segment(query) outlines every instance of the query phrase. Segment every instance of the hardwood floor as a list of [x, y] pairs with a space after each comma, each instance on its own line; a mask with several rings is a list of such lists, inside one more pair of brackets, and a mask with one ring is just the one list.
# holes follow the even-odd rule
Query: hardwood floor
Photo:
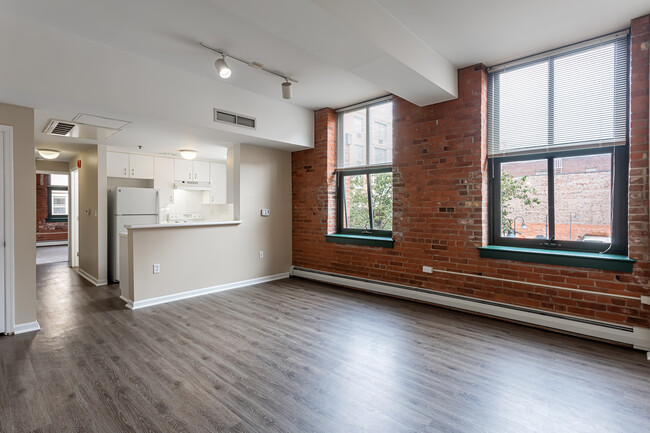
[[40, 332], [0, 338], [0, 432], [123, 432], [138, 431], [189, 432], [602, 432], [650, 432], [650, 363], [641, 352], [396, 299], [387, 298], [298, 279], [288, 279], [133, 311], [124, 308], [115, 286], [93, 288], [63, 263], [37, 266]]

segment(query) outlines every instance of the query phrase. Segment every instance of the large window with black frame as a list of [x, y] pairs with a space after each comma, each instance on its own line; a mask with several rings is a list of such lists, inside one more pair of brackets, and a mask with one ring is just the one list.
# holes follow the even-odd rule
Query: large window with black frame
[[490, 244], [498, 245], [625, 254], [627, 250], [628, 108], [628, 32], [614, 34], [488, 69], [488, 147]]
[[391, 98], [384, 98], [362, 105], [338, 111], [337, 182], [337, 232], [342, 233], [373, 236], [390, 236], [392, 232], [393, 212], [393, 186], [392, 163], [393, 146], [392, 125], [393, 114]]

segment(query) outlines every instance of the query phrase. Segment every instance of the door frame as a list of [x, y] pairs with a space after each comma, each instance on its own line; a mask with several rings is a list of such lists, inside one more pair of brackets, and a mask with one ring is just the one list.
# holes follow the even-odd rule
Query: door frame
[[79, 262], [78, 252], [79, 244], [79, 207], [78, 196], [79, 188], [78, 180], [79, 170], [76, 168], [69, 172], [69, 206], [68, 231], [69, 267], [79, 267]]
[[4, 264], [4, 282], [5, 318], [4, 334], [9, 335], [13, 334], [15, 329], [14, 278], [14, 209], [13, 144], [13, 126], [0, 125], [0, 134], [3, 134], [3, 143], [2, 147], [3, 159], [4, 207], [4, 227], [5, 245]]

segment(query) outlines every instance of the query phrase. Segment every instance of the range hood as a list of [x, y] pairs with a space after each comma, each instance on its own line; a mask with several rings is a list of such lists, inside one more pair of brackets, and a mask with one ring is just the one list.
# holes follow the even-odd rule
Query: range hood
[[211, 188], [209, 182], [201, 181], [194, 181], [177, 180], [175, 183], [175, 189], [184, 190], [210, 190]]

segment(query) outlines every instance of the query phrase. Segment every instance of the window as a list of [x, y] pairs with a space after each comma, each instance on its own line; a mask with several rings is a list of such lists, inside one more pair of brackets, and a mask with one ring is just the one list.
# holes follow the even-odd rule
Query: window
[[384, 99], [370, 104], [339, 112], [338, 119], [339, 136], [345, 139], [339, 139], [337, 157], [337, 233], [350, 234], [385, 237], [391, 236], [393, 211], [392, 146], [392, 101]]
[[488, 83], [488, 128], [490, 244], [500, 245], [619, 254], [627, 254], [627, 186], [628, 164], [627, 129], [628, 73], [628, 34], [617, 34], [524, 60], [490, 69]]
[[68, 175], [50, 174], [48, 177], [48, 215], [47, 222], [67, 222], [68, 218]]

